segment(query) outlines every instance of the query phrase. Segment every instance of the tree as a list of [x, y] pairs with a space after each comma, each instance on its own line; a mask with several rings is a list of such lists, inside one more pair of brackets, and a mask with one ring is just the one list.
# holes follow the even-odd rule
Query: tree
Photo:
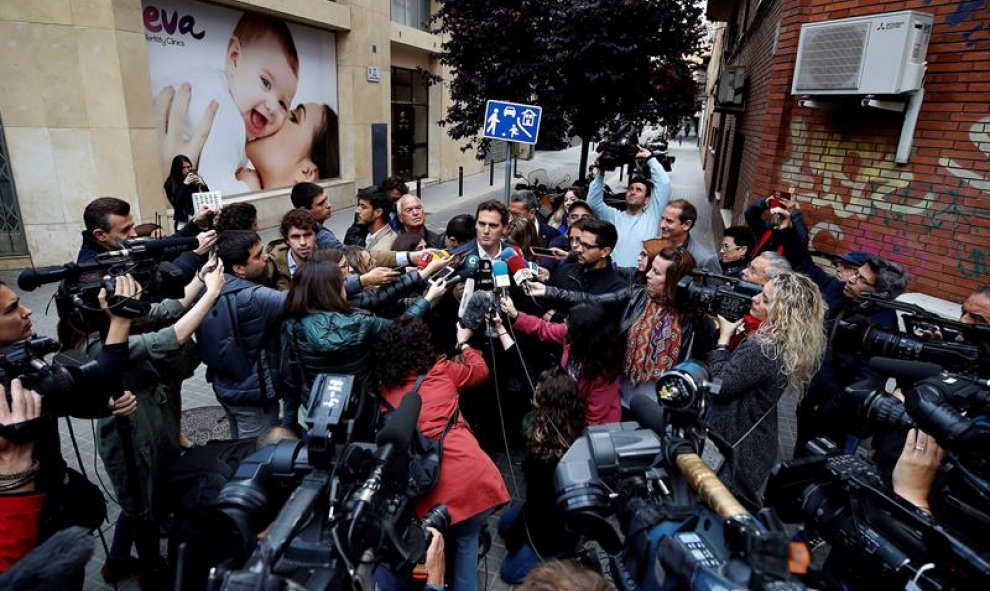
[[673, 124], [696, 110], [695, 85], [684, 57], [697, 51], [702, 32], [701, 9], [691, 0], [508, 0], [439, 0], [439, 8], [434, 17], [434, 31], [447, 35], [439, 60], [453, 71], [449, 85], [452, 103], [444, 122], [452, 139], [469, 139], [465, 149], [476, 146], [481, 154], [489, 149], [489, 141], [478, 138], [487, 98], [537, 104], [545, 110], [540, 135], [558, 141], [571, 134], [583, 138], [579, 177], [584, 175], [590, 142], [602, 130], [616, 130], [622, 121], [640, 128], [647, 123]]

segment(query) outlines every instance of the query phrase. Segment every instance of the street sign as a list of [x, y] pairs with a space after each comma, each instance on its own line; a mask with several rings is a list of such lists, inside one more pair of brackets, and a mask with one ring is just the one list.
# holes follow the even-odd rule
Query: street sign
[[487, 100], [486, 107], [483, 137], [492, 139], [530, 144], [536, 144], [542, 111], [542, 107], [492, 100]]

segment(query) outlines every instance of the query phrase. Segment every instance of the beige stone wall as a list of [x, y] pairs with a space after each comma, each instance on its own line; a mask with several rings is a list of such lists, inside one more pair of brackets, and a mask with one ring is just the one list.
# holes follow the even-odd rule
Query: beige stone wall
[[[58, 264], [74, 259], [80, 242], [83, 207], [96, 196], [111, 195], [130, 201], [138, 222], [153, 221], [156, 213], [165, 215], [168, 205], [161, 187], [167, 171], [161, 171], [140, 0], [0, 0], [0, 37], [3, 49], [0, 65], [0, 109], [31, 259], [34, 265]], [[404, 47], [416, 51], [425, 68], [440, 68], [432, 54], [439, 47], [438, 37], [405, 27], [392, 25], [388, 0], [215, 0], [238, 9], [257, 10], [336, 32], [341, 152], [341, 179], [326, 182], [334, 207], [352, 206], [356, 188], [372, 183], [371, 124], [391, 122], [390, 69], [396, 36]], [[456, 178], [459, 165], [469, 174], [484, 170], [471, 151], [463, 154], [438, 125], [430, 134], [430, 175], [445, 180]], [[288, 190], [275, 190], [237, 197], [229, 201], [250, 201], [258, 207], [261, 226], [275, 225], [286, 208]], [[431, 88], [431, 119], [442, 120], [450, 101], [445, 86]], [[366, 80], [368, 66], [377, 66], [381, 76], [378, 84]]]

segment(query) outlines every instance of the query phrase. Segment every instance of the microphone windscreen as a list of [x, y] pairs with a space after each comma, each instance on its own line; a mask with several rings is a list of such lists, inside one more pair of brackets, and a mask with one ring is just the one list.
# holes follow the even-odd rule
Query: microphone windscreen
[[504, 261], [499, 260], [492, 262], [492, 273], [494, 281], [496, 287], [502, 288], [506, 288], [510, 287], [511, 283], [509, 275], [509, 269], [507, 265]]
[[872, 357], [869, 362], [869, 368], [885, 376], [890, 376], [902, 381], [910, 383], [929, 377], [935, 376], [941, 373], [942, 367], [937, 364], [927, 362], [909, 361], [900, 359], [883, 357]]
[[479, 265], [480, 259], [477, 255], [468, 255], [465, 259], [462, 267], [466, 272], [467, 276], [473, 275], [477, 270]]
[[0, 588], [9, 591], [59, 591], [75, 587], [85, 576], [85, 568], [93, 552], [94, 544], [86, 529], [81, 527], [71, 527], [57, 533], [16, 562], [0, 576]]
[[639, 394], [630, 399], [630, 410], [633, 417], [640, 425], [641, 427], [649, 429], [658, 435], [662, 437], [666, 430], [666, 422], [664, 410], [659, 404], [656, 399], [645, 394]]
[[52, 267], [47, 267], [28, 269], [23, 270], [18, 277], [17, 282], [19, 289], [26, 291], [32, 291], [42, 285], [62, 280], [69, 274], [64, 266], [54, 266]]
[[465, 328], [476, 330], [481, 326], [485, 319], [486, 315], [492, 304], [492, 294], [488, 291], [478, 291], [473, 293], [461, 317], [461, 325]]
[[418, 393], [410, 392], [403, 397], [398, 407], [387, 415], [383, 426], [376, 436], [376, 444], [380, 446], [389, 443], [400, 449], [407, 449], [409, 445], [417, 423], [422, 403], [421, 397]]

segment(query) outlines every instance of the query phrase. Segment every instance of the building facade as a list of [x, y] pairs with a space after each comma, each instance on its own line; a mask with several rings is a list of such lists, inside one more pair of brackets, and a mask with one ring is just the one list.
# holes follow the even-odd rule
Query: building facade
[[[225, 186], [224, 202], [249, 201], [257, 206], [262, 227], [274, 225], [285, 210], [292, 172], [327, 186], [334, 207], [352, 206], [357, 188], [381, 181], [386, 175], [445, 180], [456, 177], [459, 166], [468, 174], [481, 170], [484, 165], [447, 137], [436, 123], [444, 117], [449, 100], [442, 84], [426, 86], [423, 72], [447, 75], [436, 59], [442, 40], [425, 29], [433, 4], [428, 0], [221, 0], [10, 0], [0, 3], [0, 37], [3, 41], [0, 94], [0, 267], [61, 264], [74, 259], [81, 237], [83, 207], [96, 196], [117, 196], [130, 202], [138, 222], [168, 221], [169, 206], [163, 188], [170, 159], [188, 145], [166, 139], [179, 116], [160, 99], [170, 97], [175, 105], [184, 84], [191, 88], [186, 131], [193, 132], [210, 98], [220, 99], [212, 129], [239, 129], [224, 106], [243, 109], [247, 162], [228, 178], [215, 172], [208, 182]], [[264, 75], [249, 77], [249, 49], [228, 42], [244, 15], [260, 15], [283, 24], [295, 55], [296, 84], [244, 90], [233, 81], [232, 66], [237, 66], [247, 81], [268, 85]], [[272, 111], [247, 107], [253, 92], [280, 96], [289, 120], [301, 103], [309, 114], [327, 109], [336, 115], [335, 149], [317, 150], [315, 138], [308, 146], [313, 160], [333, 160], [333, 166], [273, 172], [282, 157], [300, 146], [284, 143], [289, 125], [278, 126]], [[270, 126], [252, 138], [253, 111], [265, 112]], [[257, 67], [277, 69], [293, 51], [279, 51]], [[201, 174], [215, 162], [207, 157], [214, 134], [202, 148]]]
[[[701, 144], [710, 197], [731, 212], [733, 223], [742, 223], [742, 213], [751, 202], [776, 190], [790, 192], [800, 203], [811, 228], [813, 248], [828, 253], [862, 249], [902, 263], [910, 273], [910, 289], [958, 302], [990, 276], [990, 2], [923, 0], [894, 2], [763, 0], [709, 1], [708, 18], [721, 23], [709, 73], [711, 97]], [[802, 24], [910, 10], [933, 16], [924, 82], [924, 95], [906, 164], [894, 161], [906, 113], [861, 106], [862, 96], [814, 97], [810, 103], [791, 93]], [[718, 100], [718, 79], [742, 74], [746, 83]], [[904, 103], [905, 96], [880, 96], [893, 103]]]

